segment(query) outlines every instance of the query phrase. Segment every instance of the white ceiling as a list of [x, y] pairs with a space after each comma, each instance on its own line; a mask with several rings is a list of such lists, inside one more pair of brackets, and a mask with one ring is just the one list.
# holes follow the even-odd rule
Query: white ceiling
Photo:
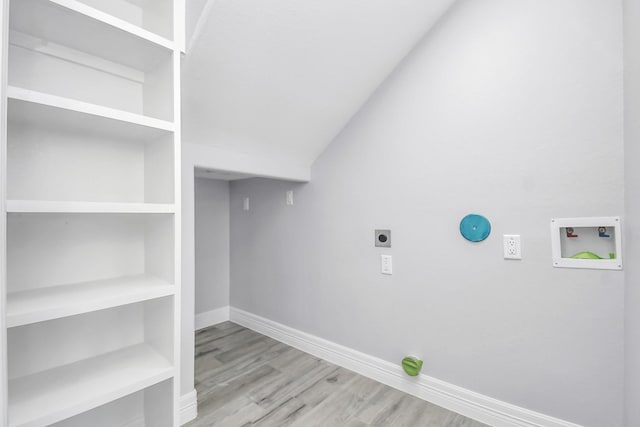
[[309, 167], [387, 76], [442, 15], [455, 0], [212, 0], [187, 0], [187, 53], [183, 65], [183, 140], [188, 143], [205, 144], [262, 158], [278, 159]]

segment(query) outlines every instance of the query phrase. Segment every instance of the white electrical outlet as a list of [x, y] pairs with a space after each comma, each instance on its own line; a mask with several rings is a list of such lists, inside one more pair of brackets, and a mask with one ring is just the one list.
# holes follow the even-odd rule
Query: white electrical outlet
[[503, 235], [503, 241], [504, 259], [522, 259], [521, 248], [521, 244], [520, 235]]
[[249, 211], [250, 209], [250, 201], [249, 197], [245, 197], [243, 200], [243, 210], [245, 211]]
[[392, 256], [390, 255], [381, 255], [381, 273], [384, 274], [388, 275], [392, 275]]
[[293, 195], [293, 191], [291, 190], [290, 190], [286, 192], [286, 205], [293, 205], [294, 203]]

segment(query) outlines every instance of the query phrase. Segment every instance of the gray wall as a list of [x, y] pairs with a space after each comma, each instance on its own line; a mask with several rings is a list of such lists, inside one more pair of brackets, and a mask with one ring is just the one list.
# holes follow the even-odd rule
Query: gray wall
[[227, 181], [199, 178], [195, 178], [195, 311], [196, 315], [229, 305], [229, 272], [230, 264], [229, 255], [230, 251], [229, 230], [229, 185]]
[[625, 172], [626, 232], [626, 316], [626, 427], [640, 426], [640, 262], [640, 226], [638, 222], [640, 214], [640, 57], [640, 0], [625, 0]]
[[181, 212], [182, 221], [181, 234], [182, 249], [181, 280], [181, 368], [180, 376], [181, 393], [184, 397], [195, 391], [194, 386], [194, 354], [195, 268], [195, 168], [223, 170], [245, 174], [262, 176], [301, 181], [309, 181], [309, 169], [298, 165], [271, 161], [254, 157], [245, 153], [227, 152], [203, 145], [183, 141], [182, 147]]
[[[539, 412], [589, 426], [619, 427], [623, 424], [624, 273], [615, 271], [555, 269], [551, 266], [549, 219], [555, 217], [623, 215], [623, 164], [621, 3], [608, 0], [482, 1], [460, 1], [437, 28], [425, 38], [313, 166], [311, 183], [298, 185], [260, 179], [231, 183], [231, 305], [395, 363], [411, 352], [425, 357], [425, 374]], [[469, 212], [484, 213], [493, 223], [492, 235], [483, 243], [470, 244], [457, 233], [460, 219]], [[508, 261], [502, 259], [502, 234], [522, 234], [523, 261]], [[392, 228], [393, 248], [387, 251], [372, 247], [374, 228]], [[394, 276], [380, 275], [379, 254], [393, 254]], [[295, 190], [295, 206], [285, 206], [285, 190]], [[251, 212], [241, 211], [243, 196], [251, 197]]]

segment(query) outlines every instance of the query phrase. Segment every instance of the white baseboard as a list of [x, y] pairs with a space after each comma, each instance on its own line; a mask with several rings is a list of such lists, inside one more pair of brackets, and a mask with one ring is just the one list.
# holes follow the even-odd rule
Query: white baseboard
[[195, 315], [195, 330], [202, 329], [229, 320], [229, 306], [228, 306], [198, 314]]
[[197, 418], [197, 393], [195, 389], [190, 392], [185, 394], [180, 397], [180, 425], [183, 425], [192, 420]]
[[465, 416], [495, 427], [580, 427], [579, 425], [558, 419], [507, 403], [489, 397], [422, 374], [417, 377], [408, 377], [399, 365], [363, 353], [289, 327], [259, 316], [231, 307], [230, 312], [230, 320], [236, 323], [318, 357], [407, 393]]

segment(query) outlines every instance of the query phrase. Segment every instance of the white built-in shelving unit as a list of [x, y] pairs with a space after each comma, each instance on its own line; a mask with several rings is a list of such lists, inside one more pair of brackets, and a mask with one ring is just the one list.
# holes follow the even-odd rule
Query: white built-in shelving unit
[[2, 367], [0, 395], [1, 425], [33, 427], [54, 425], [60, 427], [179, 426], [180, 210], [180, 60], [185, 0], [0, 0], [2, 7], [2, 141], [0, 153], [1, 262], [0, 297], [2, 338]]

